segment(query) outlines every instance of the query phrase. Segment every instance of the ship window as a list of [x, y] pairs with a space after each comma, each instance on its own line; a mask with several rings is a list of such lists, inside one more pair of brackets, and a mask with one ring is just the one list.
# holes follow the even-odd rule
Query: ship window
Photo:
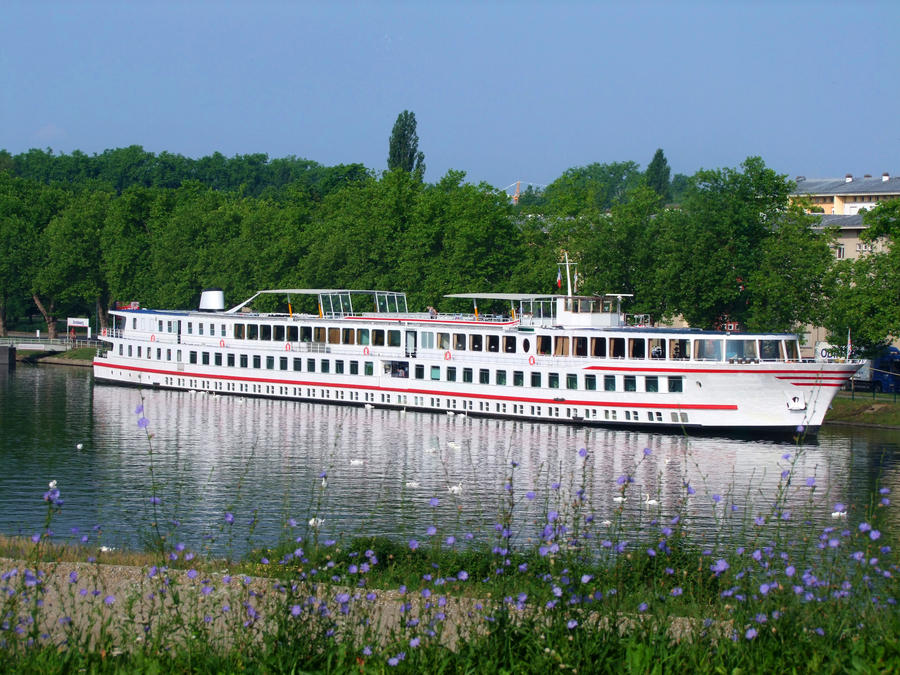
[[604, 391], [616, 391], [616, 379], [614, 375], [604, 375]]
[[247, 339], [253, 340], [257, 340], [259, 336], [259, 326], [256, 324], [247, 324]]
[[201, 360], [203, 365], [209, 365], [210, 361], [210, 357], [209, 352], [202, 352], [201, 355]]
[[524, 371], [513, 371], [513, 386], [524, 386]]
[[694, 341], [694, 360], [721, 361], [723, 352], [722, 353], [723, 344], [721, 339], [698, 339]]
[[659, 392], [659, 384], [657, 376], [647, 376], [645, 379], [645, 392]]
[[224, 323], [220, 325], [220, 336], [225, 338], [226, 334], [226, 323], [225, 325]]
[[756, 345], [756, 341], [751, 339], [727, 339], [725, 349], [726, 359], [753, 359], [757, 358]]
[[303, 342], [307, 342], [307, 343], [312, 341], [312, 328], [309, 326], [300, 326], [300, 341]]
[[335, 373], [338, 374], [342, 374], [345, 372], [344, 367], [344, 361], [342, 360], [336, 360], [335, 363]]
[[216, 352], [214, 355], [214, 363], [217, 367], [222, 365], [222, 356], [221, 352]]
[[480, 384], [490, 384], [490, 371], [487, 369], [479, 369], [479, 380]]
[[285, 327], [282, 325], [276, 325], [273, 327], [274, 335], [273, 339], [278, 342], [283, 342], [285, 338]]
[[636, 391], [636, 376], [631, 375], [627, 375], [622, 378], [625, 392], [632, 392]]
[[367, 360], [364, 364], [364, 374], [368, 376], [373, 375], [374, 371], [374, 367], [373, 362]]
[[541, 387], [541, 372], [537, 371], [533, 371], [531, 374], [531, 387]]
[[315, 366], [316, 364], [315, 359], [309, 358], [307, 360], [307, 369], [306, 367], [307, 372], [311, 373], [316, 371], [316, 367]]
[[582, 357], [587, 357], [587, 337], [573, 337], [573, 352], [575, 356]]
[[577, 389], [578, 385], [577, 384], [577, 374], [567, 374], [566, 379], [566, 388], [572, 390]]
[[198, 335], [203, 335], [204, 333], [203, 325], [202, 322], [198, 322]]
[[468, 383], [473, 383], [473, 368], [464, 368], [462, 372], [463, 378], [463, 382]]
[[[191, 322], [187, 322], [187, 333], [188, 335], [192, 334], [192, 324]], [[133, 319], [133, 328], [136, 328], [136, 321], [137, 320]]]
[[327, 340], [329, 344], [340, 344], [340, 328], [331, 328], [331, 327], [327, 329]]
[[625, 358], [625, 338], [610, 338], [610, 349], [612, 358]]
[[629, 341], [629, 352], [630, 358], [637, 359], [644, 359], [646, 355], [645, 348], [646, 350], [646, 343], [644, 338], [631, 338]]
[[414, 368], [414, 375], [415, 379], [424, 379], [424, 365], [420, 364], [416, 364]]
[[591, 337], [591, 357], [606, 357], [606, 338], [598, 337]]
[[466, 335], [464, 334], [455, 333], [453, 336], [453, 349], [460, 351], [464, 351], [466, 348]]
[[272, 327], [266, 324], [260, 325], [260, 340], [267, 341], [272, 341]]
[[354, 361], [350, 361], [350, 374], [353, 375], [358, 375], [358, 361], [352, 360]]
[[357, 343], [360, 345], [369, 345], [370, 343], [369, 329], [357, 329]]
[[690, 341], [686, 339], [669, 340], [669, 358], [675, 360], [684, 360], [690, 357]]
[[215, 324], [211, 323], [209, 325], [209, 334], [210, 336], [214, 336], [215, 334]]
[[158, 327], [157, 331], [161, 333], [162, 331], [163, 333], [163, 322], [162, 320], [158, 320]]
[[556, 336], [555, 339], [554, 355], [559, 356], [569, 356], [569, 336]]
[[541, 355], [549, 355], [551, 352], [551, 337], [548, 335], [536, 335], [537, 345], [537, 353]]
[[313, 332], [313, 342], [318, 343], [324, 343], [326, 340], [326, 327], [314, 327]]
[[419, 333], [421, 345], [423, 349], [430, 349], [434, 348], [434, 333], [429, 331], [425, 332], [421, 332]]
[[248, 355], [242, 353], [239, 357], [239, 366], [242, 368], [247, 368], [248, 366]]
[[500, 341], [498, 335], [487, 335], [487, 351], [495, 353], [499, 352], [499, 347]]
[[681, 393], [683, 390], [683, 377], [677, 376], [669, 376], [668, 379], [668, 391], [671, 393]]
[[503, 349], [504, 353], [516, 353], [516, 336], [503, 336]]
[[298, 372], [302, 370], [302, 359], [300, 358], [295, 358], [297, 357], [293, 358], [293, 370]]
[[442, 350], [448, 350], [450, 347], [450, 333], [440, 333], [440, 331], [437, 335], [438, 343], [438, 348]]
[[372, 329], [372, 344], [375, 346], [385, 346], [385, 339], [384, 330], [380, 329]]
[[320, 363], [320, 372], [325, 373], [329, 373], [330, 371], [330, 361], [326, 359], [323, 359]]
[[393, 347], [401, 347], [401, 332], [398, 330], [388, 330], [388, 346]]
[[440, 380], [440, 366], [432, 366], [431, 368], [430, 379], [434, 381]]
[[[559, 373], [548, 373], [548, 388], [559, 388]], [[535, 376], [533, 372], [532, 377]]]
[[[196, 364], [198, 359], [196, 351], [190, 351], [189, 354], [189, 363], [192, 364]], [[129, 351], [130, 351], [130, 345], [129, 347]], [[129, 357], [131, 355], [129, 352]]]
[[[167, 349], [166, 352], [166, 359], [167, 361], [171, 361], [172, 360], [172, 356], [171, 349]], [[233, 365], [233, 364], [234, 363], [230, 364]]]
[[259, 355], [254, 355], [253, 358], [253, 368], [258, 369], [262, 368], [261, 367], [261, 356]]
[[798, 344], [796, 340], [785, 340], [784, 344], [786, 355], [787, 360], [799, 360]]
[[279, 357], [279, 370], [288, 370], [288, 357]]
[[341, 330], [341, 344], [347, 344], [351, 345], [355, 344], [355, 336], [354, 329], [350, 328], [346, 328]]
[[226, 362], [228, 367], [232, 367], [232, 369], [235, 365], [235, 355], [232, 353], [228, 353], [227, 356]]
[[590, 374], [584, 376], [585, 389], [593, 391], [596, 390], [597, 386], [596, 375]]
[[495, 384], [503, 386], [507, 384], [507, 374], [505, 370], [499, 370], [495, 372]]
[[165, 332], [172, 333], [173, 331], [173, 325], [172, 321], [167, 321], [167, 331]]
[[287, 341], [292, 342], [298, 342], [298, 326], [288, 326], [287, 331]]
[[469, 349], [473, 351], [482, 351], [483, 341], [483, 336], [480, 334], [471, 334], [469, 344]]
[[784, 358], [781, 349], [781, 340], [759, 340], [760, 358], [764, 360], [776, 360]]
[[664, 358], [666, 351], [665, 339], [655, 338], [650, 339], [650, 358], [656, 359], [660, 359]]
[[447, 367], [446, 372], [446, 381], [452, 382], [456, 381], [456, 367]]
[[266, 369], [272, 370], [275, 367], [274, 356], [267, 356], [266, 359]]

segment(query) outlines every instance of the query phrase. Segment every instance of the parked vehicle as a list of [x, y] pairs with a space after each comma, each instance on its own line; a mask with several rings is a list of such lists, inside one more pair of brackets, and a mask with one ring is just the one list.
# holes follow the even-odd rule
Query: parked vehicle
[[[849, 390], [883, 392], [900, 392], [900, 349], [891, 346], [885, 348], [875, 358], [863, 360], [862, 366], [845, 385], [845, 389]], [[823, 342], [817, 342], [816, 347], [816, 360], [823, 361], [833, 360], [836, 354], [842, 356], [846, 349]]]

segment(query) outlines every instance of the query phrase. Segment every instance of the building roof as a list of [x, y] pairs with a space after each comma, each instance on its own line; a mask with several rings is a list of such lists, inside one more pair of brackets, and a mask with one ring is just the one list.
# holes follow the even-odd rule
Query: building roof
[[866, 229], [863, 220], [862, 212], [851, 215], [847, 215], [825, 214], [821, 215], [821, 221], [817, 227], [823, 228], [836, 226], [843, 230], [852, 229]]
[[900, 177], [889, 177], [885, 180], [884, 176], [864, 177], [855, 177], [849, 176], [842, 178], [807, 178], [803, 176], [799, 176], [795, 179], [797, 184], [794, 194], [818, 195], [900, 194]]

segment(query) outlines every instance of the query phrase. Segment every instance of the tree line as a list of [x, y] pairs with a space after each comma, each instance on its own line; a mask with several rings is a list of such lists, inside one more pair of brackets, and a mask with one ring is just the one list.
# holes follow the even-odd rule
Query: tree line
[[360, 165], [325, 166], [299, 158], [270, 159], [265, 155], [209, 156], [197, 160], [130, 147], [92, 156], [33, 150], [15, 156], [0, 150], [0, 335], [39, 310], [51, 336], [65, 316], [96, 316], [102, 328], [113, 301], [139, 301], [143, 307], [195, 308], [202, 288], [218, 285], [235, 304], [261, 288], [291, 287], [407, 290], [411, 307], [458, 308], [445, 294], [469, 291], [556, 293], [557, 262], [564, 251], [578, 264], [578, 293], [632, 293], [627, 310], [662, 320], [682, 315], [693, 327], [713, 328], [728, 320], [750, 330], [795, 330], [808, 323], [827, 327], [838, 338], [852, 328], [855, 344], [873, 347], [900, 333], [900, 266], [897, 255], [899, 199], [867, 213], [868, 235], [887, 244], [857, 261], [834, 259], [833, 233], [815, 228], [817, 218], [789, 199], [793, 184], [753, 156], [735, 168], [698, 171], [693, 177], [671, 177], [661, 149], [644, 172], [634, 161], [573, 167], [542, 190], [526, 190], [515, 204], [491, 185], [466, 183], [464, 172], [452, 170], [433, 184], [423, 181], [424, 157], [417, 149], [414, 118], [396, 133], [407, 139], [406, 147], [391, 148], [394, 167], [379, 174]]

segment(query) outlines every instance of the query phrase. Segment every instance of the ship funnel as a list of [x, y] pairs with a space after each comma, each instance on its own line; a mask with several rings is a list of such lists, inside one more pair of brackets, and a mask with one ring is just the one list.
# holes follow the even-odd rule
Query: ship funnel
[[210, 288], [202, 290], [199, 306], [199, 311], [224, 311], [225, 308], [224, 293], [220, 288]]

